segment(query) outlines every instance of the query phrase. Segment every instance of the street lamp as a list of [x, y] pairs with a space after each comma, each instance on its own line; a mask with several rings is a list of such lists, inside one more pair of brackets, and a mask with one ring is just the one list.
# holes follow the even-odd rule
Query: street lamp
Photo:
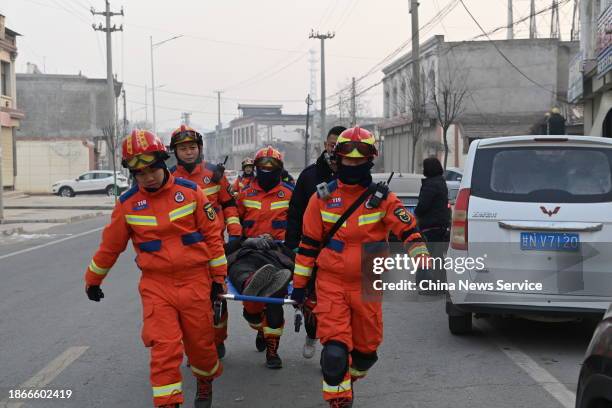
[[153, 52], [154, 48], [168, 42], [179, 38], [184, 35], [178, 35], [157, 43], [153, 43], [152, 35], [150, 38], [150, 43], [151, 65], [152, 89], [152, 100], [153, 122], [153, 133], [157, 134], [156, 129], [156, 118], [155, 95], [155, 89], [154, 66], [154, 57]]

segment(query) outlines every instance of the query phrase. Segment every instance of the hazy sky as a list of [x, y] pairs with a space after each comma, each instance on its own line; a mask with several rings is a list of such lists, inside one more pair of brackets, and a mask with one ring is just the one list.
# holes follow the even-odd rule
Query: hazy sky
[[[157, 43], [178, 34], [184, 36], [155, 48], [155, 83], [162, 86], [156, 93], [158, 129], [172, 128], [179, 123], [182, 110], [192, 112], [192, 123], [211, 130], [217, 122], [217, 106], [215, 90], [223, 90], [222, 121], [226, 123], [237, 115], [237, 103], [266, 103], [283, 104], [285, 113], [305, 113], [304, 99], [310, 88], [310, 68], [308, 50], [312, 48], [319, 52], [319, 40], [308, 39], [311, 28], [324, 32], [335, 31], [336, 37], [326, 42], [326, 61], [327, 95], [332, 95], [353, 77], [360, 77], [410, 38], [409, 0], [176, 0], [172, 1], [136, 0], [111, 0], [111, 8], [117, 12], [123, 5], [125, 17], [115, 16], [112, 23], [124, 25], [124, 32], [113, 34], [114, 71], [126, 84], [128, 118], [144, 120], [144, 84], [151, 84], [149, 36]], [[27, 62], [33, 62], [48, 73], [76, 74], [80, 71], [87, 77], [106, 77], [105, 34], [93, 31], [91, 24], [103, 22], [103, 16], [92, 16], [89, 10], [92, 6], [101, 12], [105, 4], [104, 0], [1, 0], [0, 13], [6, 16], [6, 25], [24, 36], [18, 38], [17, 72], [25, 72]], [[421, 42], [436, 34], [444, 34], [449, 40], [467, 40], [481, 33], [459, 3], [443, 20], [421, 33]], [[463, 0], [487, 31], [506, 24], [507, 0]], [[454, 0], [421, 0], [419, 10], [421, 27]], [[382, 115], [382, 87], [378, 85], [365, 95], [373, 114]], [[562, 37], [568, 40], [571, 21], [573, 0], [560, 9]], [[514, 0], [514, 20], [529, 15], [529, 0]], [[548, 12], [537, 21], [543, 37], [549, 33], [550, 16]], [[382, 73], [378, 70], [357, 85], [362, 89], [380, 80]], [[529, 31], [527, 22], [516, 26], [516, 36], [525, 37]], [[552, 0], [536, 0], [537, 10], [549, 6]], [[493, 38], [505, 38], [504, 29]], [[177, 92], [201, 96], [176, 95]], [[149, 96], [149, 121], [152, 116]], [[337, 100], [330, 98], [328, 106]], [[410, 50], [409, 45], [400, 55]]]

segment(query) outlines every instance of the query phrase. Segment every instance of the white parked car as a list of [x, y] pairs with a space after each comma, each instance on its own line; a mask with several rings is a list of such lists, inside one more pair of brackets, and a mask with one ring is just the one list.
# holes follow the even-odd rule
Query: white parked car
[[[77, 194], [105, 193], [112, 196], [115, 193], [113, 172], [109, 170], [95, 170], [83, 173], [75, 179], [69, 180], [62, 180], [58, 181], [52, 185], [52, 192], [60, 196], [67, 197], [72, 197]], [[128, 179], [117, 170], [116, 186], [119, 193], [129, 188]]]
[[[455, 284], [455, 290], [449, 290], [446, 307], [451, 333], [460, 334], [471, 331], [473, 314], [522, 316], [540, 319], [575, 318], [581, 316], [601, 316], [612, 301], [612, 141], [608, 138], [576, 136], [517, 136], [476, 140], [470, 146], [453, 215], [449, 257], [456, 261], [460, 258], [481, 258], [481, 264], [461, 273], [456, 270], [447, 270], [447, 282]], [[468, 281], [470, 286], [459, 288], [460, 281]]]

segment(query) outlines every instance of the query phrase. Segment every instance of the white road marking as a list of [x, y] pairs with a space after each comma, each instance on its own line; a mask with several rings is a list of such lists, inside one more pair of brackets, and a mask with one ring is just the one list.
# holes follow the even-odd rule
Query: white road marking
[[576, 397], [575, 393], [571, 391], [544, 368], [506, 339], [497, 333], [491, 325], [485, 322], [479, 321], [475, 326], [485, 332], [487, 337], [493, 340], [497, 347], [511, 360], [524, 371], [537, 383], [543, 388], [565, 408], [574, 408]]
[[[28, 389], [39, 390], [43, 388], [53, 381], [59, 374], [83, 354], [89, 347], [87, 346], [82, 346], [78, 347], [70, 347], [64, 352], [52, 361], [45, 367], [28, 380], [14, 389], [21, 390]], [[8, 399], [0, 400], [0, 408], [20, 408], [25, 402], [12, 402]]]
[[76, 238], [93, 233], [93, 232], [97, 232], [103, 229], [105, 227], [100, 227], [94, 229], [73, 235], [60, 239], [32, 247], [17, 251], [7, 254], [0, 256], [0, 260], [8, 258], [17, 255], [29, 252], [38, 249], [59, 243]]

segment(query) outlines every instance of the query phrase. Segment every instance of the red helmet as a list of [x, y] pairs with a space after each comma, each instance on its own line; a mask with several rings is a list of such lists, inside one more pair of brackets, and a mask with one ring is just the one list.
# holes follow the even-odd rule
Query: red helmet
[[352, 158], [374, 158], [378, 153], [375, 145], [376, 141], [374, 135], [366, 129], [355, 127], [346, 130], [341, 133], [337, 140], [334, 152], [337, 156]]
[[148, 166], [160, 160], [165, 160], [169, 157], [166, 148], [161, 140], [151, 132], [146, 130], [134, 129], [122, 142], [122, 165], [131, 170], [137, 170]]
[[254, 160], [251, 158], [246, 158], [241, 162], [241, 166], [243, 170], [246, 166], [254, 166]]
[[203, 146], [203, 137], [199, 132], [192, 128], [186, 125], [182, 125], [173, 131], [171, 138], [170, 146], [173, 150], [179, 143], [193, 142], [197, 143], [199, 146]]
[[283, 168], [283, 157], [281, 153], [277, 150], [270, 146], [267, 147], [261, 149], [256, 153], [254, 161], [255, 166], [259, 167], [268, 168]]

